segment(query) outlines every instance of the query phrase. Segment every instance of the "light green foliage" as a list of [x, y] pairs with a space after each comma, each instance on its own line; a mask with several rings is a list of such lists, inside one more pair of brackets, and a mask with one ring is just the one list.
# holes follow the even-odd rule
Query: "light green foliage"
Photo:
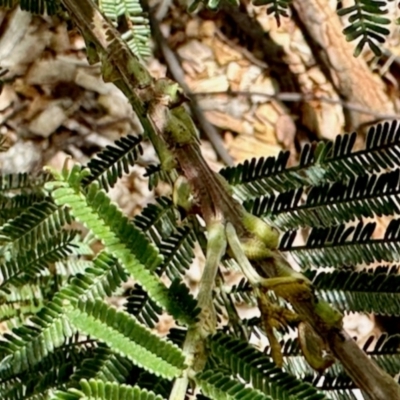
[[[89, 186], [86, 196], [80, 189], [80, 182], [90, 174], [89, 170], [82, 170], [77, 164], [69, 171], [65, 166], [61, 173], [53, 172], [57, 181], [47, 183], [46, 188], [50, 190], [56, 204], [60, 206], [68, 206], [75, 218], [83, 223], [103, 244], [107, 250], [121, 262], [129, 272], [148, 292], [155, 302], [166, 309], [184, 323], [191, 323], [193, 318], [188, 318], [183, 305], [181, 295], [188, 296], [183, 292], [171, 293], [173, 288], [178, 290], [177, 286], [172, 285], [170, 291], [149, 271], [161, 262], [161, 258], [155, 247], [149, 243], [143, 234], [133, 226], [109, 199], [103, 191], [94, 183]], [[131, 246], [135, 246], [138, 251], [134, 254], [129, 250]]]
[[134, 387], [126, 385], [119, 385], [115, 383], [105, 383], [100, 380], [81, 380], [80, 383], [81, 390], [72, 389], [67, 392], [58, 392], [53, 399], [56, 400], [109, 400], [113, 399], [126, 400], [162, 400], [162, 398], [149, 391], [141, 389], [138, 387]]
[[118, 26], [118, 22], [121, 22], [121, 17], [125, 20], [129, 29], [122, 33], [122, 38], [127, 44], [131, 51], [139, 58], [146, 58], [151, 54], [150, 43], [150, 28], [148, 19], [142, 8], [139, 0], [99, 0], [99, 6], [102, 11], [112, 22], [116, 26]]
[[66, 307], [66, 314], [71, 323], [80, 331], [105, 343], [116, 352], [126, 357], [141, 367], [156, 374], [166, 378], [171, 379], [179, 375], [184, 367], [184, 357], [181, 351], [176, 347], [170, 343], [159, 338], [148, 329], [138, 323], [135, 319], [124, 313], [118, 312], [114, 309], [99, 301], [94, 303], [86, 301], [78, 303], [78, 308], [64, 302], [62, 307]]
[[245, 241], [242, 245], [247, 256], [251, 260], [260, 260], [271, 257], [273, 251], [277, 249], [279, 241], [279, 235], [278, 231], [267, 224], [261, 219], [245, 211], [242, 220], [244, 225], [247, 230], [253, 234], [253, 237]]
[[343, 325], [342, 318], [343, 320], [343, 315], [339, 311], [335, 309], [328, 303], [323, 300], [319, 300], [315, 307], [315, 311], [317, 315], [321, 318], [328, 327], [333, 327], [339, 329], [341, 329]]

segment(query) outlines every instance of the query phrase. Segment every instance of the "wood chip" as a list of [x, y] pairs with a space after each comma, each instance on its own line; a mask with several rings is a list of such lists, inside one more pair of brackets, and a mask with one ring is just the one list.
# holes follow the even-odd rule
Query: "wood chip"
[[254, 136], [248, 135], [238, 135], [232, 142], [229, 146], [229, 151], [232, 156], [238, 163], [248, 159], [261, 157], [276, 156], [282, 148], [279, 145], [269, 144], [261, 141]]
[[33, 119], [29, 125], [29, 130], [33, 133], [39, 136], [46, 138], [56, 131], [62, 124], [67, 118], [67, 116], [63, 108], [59, 105], [55, 103], [52, 103], [41, 113], [34, 119]]
[[4, 85], [3, 89], [0, 96], [0, 111], [3, 111], [7, 109], [13, 102], [17, 100], [17, 97], [15, 92], [13, 88], [9, 85]]
[[79, 86], [85, 89], [93, 91], [100, 94], [105, 95], [109, 93], [110, 89], [113, 85], [110, 83], [106, 83], [102, 80], [100, 76], [95, 76], [89, 73], [83, 68], [79, 68], [76, 75], [75, 79], [75, 83]]
[[253, 127], [247, 122], [233, 117], [228, 114], [216, 111], [209, 111], [204, 113], [208, 120], [214, 125], [222, 129], [227, 130], [241, 134], [248, 134], [252, 133]]
[[36, 61], [29, 70], [26, 78], [26, 82], [31, 85], [37, 85], [54, 84], [60, 82], [71, 82], [75, 79], [76, 71], [76, 67], [73, 63], [69, 63], [64, 60], [56, 59], [45, 59]]
[[233, 61], [238, 61], [242, 59], [243, 55], [233, 48], [222, 42], [218, 40], [214, 40], [213, 43], [213, 49], [215, 57], [216, 60], [219, 65], [220, 66], [224, 66]]
[[189, 84], [190, 88], [193, 92], [208, 92], [223, 91], [227, 91], [229, 87], [229, 83], [225, 75], [222, 75], [214, 77], [208, 79], [204, 79], [190, 82]]

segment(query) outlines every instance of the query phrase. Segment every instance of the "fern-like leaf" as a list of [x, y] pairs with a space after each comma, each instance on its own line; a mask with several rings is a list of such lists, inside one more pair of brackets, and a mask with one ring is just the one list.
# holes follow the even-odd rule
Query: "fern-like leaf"
[[66, 307], [66, 313], [70, 321], [79, 331], [96, 338], [105, 343], [113, 350], [126, 357], [139, 366], [158, 375], [171, 379], [178, 376], [184, 368], [184, 356], [180, 349], [179, 349], [171, 343], [161, 339], [126, 313], [120, 312], [104, 303], [100, 301], [93, 302], [87, 301], [81, 302], [76, 307], [70, 306]]
[[[102, 241], [107, 251], [118, 259], [127, 269], [138, 282], [160, 306], [165, 308], [176, 318], [187, 325], [194, 321], [195, 309], [188, 310], [187, 306], [195, 304], [184, 285], [174, 286], [174, 291], [167, 289], [151, 271], [160, 263], [161, 259], [157, 250], [147, 239], [111, 202], [104, 192], [94, 183], [89, 186], [86, 195], [81, 192], [80, 183], [84, 177], [88, 175], [88, 170], [83, 170], [78, 166], [74, 166], [71, 171], [63, 169], [62, 174], [54, 173], [58, 181], [47, 183], [46, 187], [51, 190], [56, 204], [70, 207], [73, 216], [86, 225], [98, 239]], [[131, 249], [135, 250], [134, 254]]]
[[400, 220], [392, 220], [389, 224], [387, 228], [383, 239], [371, 239], [376, 223], [366, 223], [360, 222], [355, 226], [347, 227], [344, 225], [335, 226], [330, 228], [316, 228], [312, 229], [309, 235], [305, 246], [291, 246], [296, 235], [296, 232], [288, 232], [282, 238], [280, 245], [281, 251], [290, 251], [301, 265], [308, 268], [315, 267], [341, 267], [345, 265], [370, 264], [376, 262], [388, 261], [389, 262], [396, 262], [400, 261], [400, 253], [397, 244], [400, 239]]
[[182, 276], [190, 266], [194, 258], [194, 244], [195, 240], [194, 235], [190, 228], [187, 226], [185, 227], [178, 227], [176, 231], [167, 239], [162, 242], [159, 247], [164, 259], [162, 264], [158, 268], [157, 274], [160, 274], [164, 271], [171, 280], [178, 279]]
[[144, 208], [142, 212], [134, 218], [135, 226], [142, 230], [158, 247], [163, 240], [167, 240], [176, 228], [177, 220], [174, 206], [171, 200], [166, 197], [161, 197], [156, 199], [157, 204], [150, 204]]
[[114, 186], [118, 179], [122, 177], [123, 173], [128, 173], [131, 166], [133, 166], [137, 159], [143, 152], [141, 145], [142, 140], [141, 136], [137, 137], [129, 135], [116, 141], [113, 146], [108, 146], [91, 159], [87, 165], [91, 173], [83, 178], [82, 184], [86, 186], [95, 181], [99, 182], [100, 186], [107, 191]]
[[267, 7], [267, 13], [268, 15], [272, 14], [275, 18], [279, 27], [281, 24], [281, 18], [285, 18], [289, 17], [289, 6], [291, 2], [291, 0], [252, 0], [252, 3], [256, 6], [261, 6], [266, 5]]
[[247, 387], [242, 383], [221, 372], [210, 370], [206, 371], [196, 375], [196, 382], [201, 388], [203, 393], [212, 399], [219, 400], [233, 400], [237, 399], [252, 400], [273, 400], [273, 398], [252, 388]]
[[44, 242], [57, 235], [64, 225], [72, 222], [67, 209], [63, 209], [56, 207], [48, 198], [40, 203], [36, 203], [30, 207], [21, 214], [1, 227], [0, 232], [0, 239], [3, 239], [7, 244], [11, 246], [13, 252], [18, 252], [22, 250], [27, 250], [35, 248], [39, 242]]
[[78, 232], [74, 231], [64, 231], [45, 242], [38, 244], [35, 249], [20, 252], [17, 256], [7, 261], [0, 264], [0, 274], [2, 278], [2, 282], [0, 285], [0, 289], [4, 290], [8, 285], [18, 283], [18, 278], [22, 275], [24, 275], [31, 279], [34, 278], [52, 263], [63, 259], [72, 254], [75, 246], [74, 241]]
[[269, 194], [279, 193], [308, 186], [318, 186], [325, 183], [343, 181], [368, 173], [378, 173], [392, 169], [397, 165], [400, 154], [400, 123], [395, 121], [378, 124], [369, 129], [366, 140], [365, 149], [353, 151], [356, 138], [356, 133], [337, 136], [334, 143], [325, 143], [321, 142], [316, 146], [306, 145], [301, 152], [299, 165], [288, 168], [287, 163], [289, 156], [289, 152], [282, 152], [276, 157], [253, 159], [235, 167], [229, 167], [219, 171], [233, 187], [236, 195], [243, 201], [252, 199]]
[[108, 381], [113, 382], [124, 383], [130, 375], [133, 364], [128, 359], [117, 354], [103, 344], [99, 344], [92, 352], [89, 357], [86, 357], [71, 377], [71, 381], [76, 383], [76, 387], [81, 379], [98, 379], [106, 382]]
[[354, 4], [343, 8], [338, 11], [338, 14], [342, 16], [347, 15], [349, 24], [343, 31], [348, 41], [352, 41], [360, 38], [353, 55], [358, 56], [361, 52], [367, 43], [375, 55], [379, 57], [382, 53], [376, 42], [380, 44], [385, 43], [385, 37], [391, 32], [383, 26], [390, 24], [390, 19], [381, 16], [388, 13], [387, 7], [387, 3], [377, 0], [354, 0]]
[[400, 168], [386, 173], [366, 175], [351, 178], [346, 182], [337, 182], [309, 188], [301, 188], [297, 190], [292, 190], [278, 195], [262, 196], [244, 203], [245, 208], [255, 215], [263, 217], [281, 229], [292, 229], [300, 226], [323, 227], [365, 217], [370, 217], [396, 214], [400, 213]]
[[30, 324], [13, 330], [12, 335], [8, 334], [3, 335], [5, 340], [0, 341], [0, 351], [3, 356], [0, 366], [0, 378], [5, 378], [12, 374], [19, 373], [30, 369], [50, 353], [63, 344], [66, 339], [72, 336], [75, 332], [63, 312], [62, 304], [64, 300], [74, 302], [108, 296], [127, 278], [124, 271], [114, 258], [103, 252], [93, 262], [93, 268], [87, 270], [84, 275], [79, 275], [73, 278], [71, 282], [63, 287], [46, 306], [33, 317]]
[[158, 322], [159, 318], [162, 313], [162, 309], [154, 302], [140, 286], [136, 285], [129, 291], [125, 307], [126, 311], [130, 314], [134, 315], [140, 322], [146, 324], [149, 328], [154, 328]]
[[92, 380], [81, 380], [80, 382], [81, 390], [71, 389], [67, 392], [57, 392], [53, 398], [55, 400], [80, 400], [78, 399], [87, 400], [91, 399], [104, 400], [116, 399], [143, 400], [163, 400], [163, 398], [145, 389], [142, 389], [136, 386], [121, 385], [117, 383], [109, 382], [106, 383], [100, 380], [90, 379]]
[[307, 274], [317, 289], [320, 296], [343, 311], [350, 310], [357, 312], [369, 313], [398, 316], [400, 315], [400, 279], [398, 267], [394, 266], [392, 267], [380, 267], [374, 268], [374, 271], [361, 271], [345, 270], [317, 273], [314, 271]]
[[[49, 15], [53, 15], [59, 10], [60, 4], [58, 0], [34, 0], [36, 1], [28, 0], [19, 0], [20, 6], [22, 10], [30, 12], [34, 14], [39, 14], [41, 15], [45, 13]], [[5, 4], [4, 5], [11, 8], [11, 4], [15, 4], [17, 1], [3, 0]]]
[[43, 173], [37, 176], [33, 176], [27, 173], [20, 173], [18, 174], [12, 174], [0, 175], [0, 193], [5, 194], [2, 192], [19, 191], [23, 190], [26, 192], [34, 192], [43, 190], [45, 182], [50, 181], [51, 175], [47, 173]]
[[209, 340], [209, 344], [211, 353], [221, 364], [230, 369], [232, 374], [238, 376], [246, 382], [251, 383], [253, 388], [265, 394], [274, 398], [291, 399], [300, 398], [305, 400], [310, 399], [310, 400], [325, 399], [324, 394], [320, 393], [311, 385], [300, 381], [276, 367], [274, 363], [269, 359], [245, 342], [232, 338], [221, 333], [219, 333]]
[[53, 297], [55, 291], [63, 282], [62, 277], [55, 275], [48, 275], [30, 279], [28, 283], [24, 280], [18, 280], [15, 285], [9, 285], [0, 294], [0, 321], [4, 322], [7, 321], [7, 326], [10, 328], [25, 322], [28, 317], [35, 314], [41, 309], [46, 301]]
[[6, 197], [0, 198], [0, 224], [3, 224], [9, 220], [17, 217], [29, 207], [38, 202], [42, 202], [46, 197], [44, 193], [36, 192], [38, 193], [32, 192], [34, 193], [21, 193], [9, 198]]
[[100, 0], [100, 7], [103, 12], [112, 22], [117, 27], [121, 19], [124, 19], [125, 25], [125, 30], [120, 37], [125, 41], [132, 52], [139, 58], [145, 58], [151, 55], [151, 51], [149, 43], [150, 35], [150, 23], [147, 15], [143, 10], [139, 0]]
[[148, 182], [149, 190], [152, 191], [159, 183], [160, 182], [165, 182], [173, 186], [174, 182], [171, 176], [172, 175], [170, 172], [166, 172], [163, 168], [162, 170], [161, 164], [157, 164], [159, 165], [150, 165], [146, 167], [146, 172], [143, 176], [148, 177], [149, 183]]

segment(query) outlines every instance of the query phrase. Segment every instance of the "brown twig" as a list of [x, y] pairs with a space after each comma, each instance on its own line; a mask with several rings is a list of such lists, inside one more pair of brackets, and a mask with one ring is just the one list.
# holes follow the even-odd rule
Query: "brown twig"
[[169, 70], [173, 78], [181, 87], [184, 91], [185, 95], [190, 99], [189, 105], [191, 112], [198, 124], [200, 128], [204, 133], [212, 145], [220, 159], [228, 166], [233, 166], [233, 159], [225, 148], [223, 140], [217, 130], [206, 118], [198, 103], [196, 98], [186, 83], [184, 74], [178, 57], [170, 48], [161, 31], [159, 25], [159, 21], [156, 20], [152, 13], [150, 13], [151, 24], [156, 40], [160, 47]]

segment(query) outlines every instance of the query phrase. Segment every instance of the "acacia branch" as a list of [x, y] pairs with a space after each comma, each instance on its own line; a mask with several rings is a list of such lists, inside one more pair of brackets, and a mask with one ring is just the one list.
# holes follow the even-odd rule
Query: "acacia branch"
[[[171, 136], [165, 134], [163, 128], [171, 122], [167, 119], [173, 117], [168, 111], [167, 107], [160, 104], [160, 112], [166, 120], [161, 122], [156, 120], [156, 114], [152, 115], [148, 114], [148, 101], [154, 97], [154, 88], [152, 84], [138, 88], [134, 81], [141, 78], [133, 76], [126, 59], [127, 51], [134, 62], [138, 62], [125, 45], [125, 52], [111, 52], [111, 44], [116, 41], [120, 41], [118, 32], [101, 14], [96, 5], [90, 0], [62, 0], [63, 4], [69, 12], [73, 20], [84, 35], [101, 55], [108, 57], [113, 69], [112, 74], [117, 78], [115, 83], [124, 93], [131, 103], [141, 122], [157, 150], [161, 139], [158, 134], [163, 135], [163, 139], [169, 146], [172, 151], [181, 172], [191, 184], [192, 189], [199, 200], [201, 215], [207, 223], [218, 220], [224, 223], [231, 222], [240, 238], [244, 238], [248, 234], [241, 217], [242, 213], [242, 207], [230, 194], [218, 175], [211, 171], [201, 154], [199, 144], [195, 141], [188, 141], [183, 144], [171, 143]], [[366, 392], [372, 400], [383, 400], [400, 398], [400, 388], [393, 379], [370, 359], [364, 353], [343, 329], [327, 328], [315, 312], [313, 301], [292, 299], [292, 305], [301, 316], [307, 320], [314, 329], [324, 340], [328, 342], [333, 353], [340, 360], [348, 374], [358, 386], [362, 390]], [[268, 263], [261, 263], [254, 267], [267, 278], [277, 276], [278, 271], [270, 259]], [[272, 261], [277, 263], [282, 262], [282, 258], [278, 252]]]

